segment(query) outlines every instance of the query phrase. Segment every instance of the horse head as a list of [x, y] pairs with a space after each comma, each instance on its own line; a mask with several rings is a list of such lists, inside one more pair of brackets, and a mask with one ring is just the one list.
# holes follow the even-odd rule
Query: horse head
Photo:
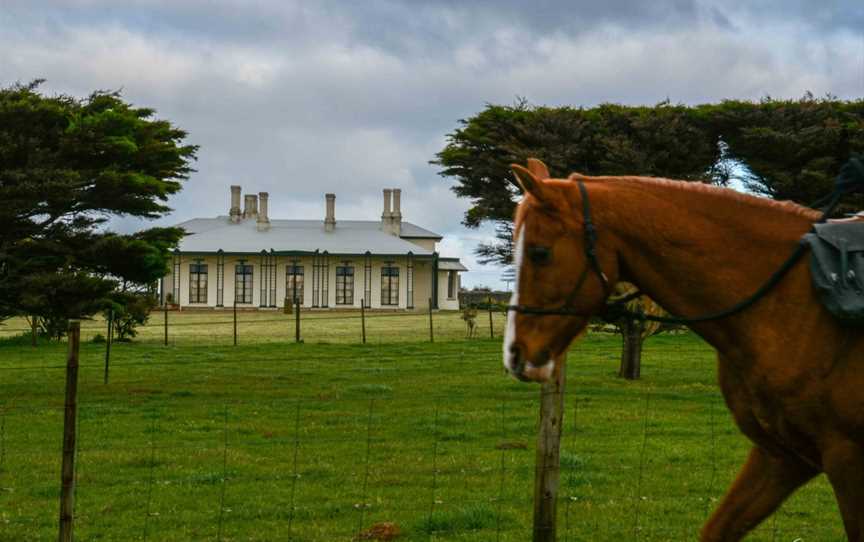
[[591, 315], [601, 312], [610, 287], [617, 281], [618, 267], [614, 240], [608, 231], [597, 234], [593, 229], [591, 212], [586, 205], [587, 188], [578, 186], [574, 179], [551, 179], [545, 165], [537, 159], [529, 159], [527, 168], [515, 164], [511, 166], [517, 182], [524, 192], [524, 198], [517, 207], [514, 224], [514, 262], [516, 279], [508, 313], [503, 350], [503, 365], [512, 376], [524, 381], [546, 381], [552, 376], [571, 342], [586, 329]]

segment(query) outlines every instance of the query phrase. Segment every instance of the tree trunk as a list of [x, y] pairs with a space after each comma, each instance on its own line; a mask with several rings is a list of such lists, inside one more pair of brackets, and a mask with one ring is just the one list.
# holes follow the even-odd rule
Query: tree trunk
[[641, 320], [624, 319], [621, 326], [623, 341], [621, 363], [618, 376], [630, 380], [634, 380], [639, 379], [641, 371], [641, 358], [643, 338], [644, 324]]

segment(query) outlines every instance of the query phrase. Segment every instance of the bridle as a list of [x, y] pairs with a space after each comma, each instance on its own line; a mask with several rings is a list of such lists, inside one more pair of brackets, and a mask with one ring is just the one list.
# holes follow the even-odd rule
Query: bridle
[[[657, 316], [645, 314], [641, 309], [634, 311], [625, 307], [627, 303], [643, 295], [639, 290], [608, 302], [612, 288], [598, 261], [596, 252], [597, 238], [597, 230], [592, 219], [589, 195], [583, 181], [579, 180], [577, 182], [582, 199], [584, 235], [584, 252], [587, 262], [573, 290], [566, 298], [563, 306], [550, 308], [524, 305], [508, 305], [505, 311], [537, 316], [555, 315], [562, 316], [577, 316], [589, 318], [597, 315], [610, 322], [614, 322], [629, 318], [633, 320], [652, 321], [669, 324], [688, 324], [720, 319], [740, 312], [754, 304], [776, 286], [807, 250], [807, 245], [799, 243], [784, 263], [751, 295], [727, 309], [694, 317], [672, 316]], [[835, 183], [835, 190], [813, 206], [828, 203], [817, 223], [824, 222], [835, 208], [843, 194], [861, 187], [859, 183], [864, 182], [864, 161], [860, 158], [852, 158], [842, 170]], [[607, 301], [603, 310], [598, 313], [588, 312], [573, 307], [577, 297], [592, 271], [598, 278], [604, 290], [604, 297]]]
[[608, 298], [612, 290], [608, 278], [602, 270], [596, 255], [597, 231], [592, 219], [590, 202], [584, 182], [580, 180], [578, 186], [582, 199], [585, 254], [587, 262], [580, 275], [573, 290], [565, 299], [563, 306], [554, 308], [537, 307], [522, 305], [508, 305], [506, 310], [524, 314], [537, 315], [586, 316], [592, 316], [573, 307], [577, 297], [592, 271], [598, 278], [604, 290], [604, 298]]

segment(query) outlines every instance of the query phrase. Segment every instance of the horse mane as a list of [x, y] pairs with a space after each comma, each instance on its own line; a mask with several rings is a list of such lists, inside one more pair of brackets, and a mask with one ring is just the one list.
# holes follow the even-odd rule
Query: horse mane
[[745, 204], [754, 207], [779, 211], [789, 214], [793, 214], [814, 222], [821, 216], [819, 212], [791, 201], [779, 201], [740, 192], [730, 188], [712, 185], [695, 181], [685, 181], [662, 178], [635, 176], [601, 176], [591, 177], [574, 173], [568, 179], [573, 180], [583, 180], [587, 182], [623, 182], [661, 187], [693, 193], [721, 197], [733, 202]]

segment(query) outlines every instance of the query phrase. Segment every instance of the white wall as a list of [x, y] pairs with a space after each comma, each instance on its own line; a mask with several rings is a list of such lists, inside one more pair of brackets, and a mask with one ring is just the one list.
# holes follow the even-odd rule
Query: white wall
[[448, 276], [451, 271], [443, 270], [438, 270], [438, 307], [442, 310], [459, 310], [459, 304], [458, 295], [461, 276], [457, 271], [456, 276], [456, 281], [453, 298], [448, 298]]
[[[180, 255], [180, 283], [179, 302], [182, 308], [211, 307], [216, 308], [218, 283], [217, 276], [217, 257], [213, 255], [202, 256]], [[371, 307], [375, 309], [408, 309], [408, 298], [407, 256], [388, 257], [372, 256]], [[327, 308], [360, 308], [361, 300], [364, 296], [365, 257], [329, 257], [327, 299]], [[225, 254], [224, 261], [223, 308], [231, 308], [234, 302], [235, 266], [242, 261], [253, 267], [252, 304], [237, 304], [241, 308], [260, 308], [262, 272], [260, 255], [237, 255]], [[296, 257], [279, 256], [275, 258], [276, 280], [276, 306], [282, 309], [287, 291], [286, 278], [288, 265], [297, 260], [304, 270], [304, 287], [302, 304], [303, 308], [312, 307], [313, 299], [313, 256]], [[414, 258], [413, 309], [424, 310], [428, 308], [428, 300], [432, 292], [431, 277], [432, 261]], [[388, 260], [399, 268], [399, 293], [398, 306], [381, 306], [381, 269]], [[353, 303], [348, 305], [336, 305], [336, 267], [346, 260], [354, 267], [354, 292]], [[207, 265], [208, 281], [207, 303], [190, 305], [190, 264], [200, 261]], [[446, 271], [439, 271], [439, 309], [453, 308], [454, 301], [446, 298]], [[174, 293], [173, 274], [174, 267], [172, 258], [169, 272], [163, 283], [167, 293]], [[458, 299], [454, 306], [458, 309]]]

